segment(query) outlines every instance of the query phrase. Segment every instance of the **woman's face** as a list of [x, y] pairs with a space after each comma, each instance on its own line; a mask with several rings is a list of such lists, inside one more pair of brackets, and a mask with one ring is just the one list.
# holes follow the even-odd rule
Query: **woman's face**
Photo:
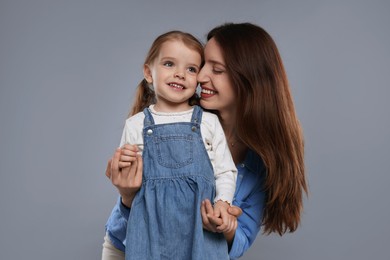
[[211, 110], [216, 110], [221, 113], [226, 112], [231, 112], [235, 111], [235, 94], [228, 74], [227, 73], [225, 62], [222, 53], [221, 49], [216, 41], [212, 37], [206, 45], [204, 50], [205, 56], [205, 63], [198, 75], [197, 79], [201, 87], [201, 98], [200, 103], [203, 108]]

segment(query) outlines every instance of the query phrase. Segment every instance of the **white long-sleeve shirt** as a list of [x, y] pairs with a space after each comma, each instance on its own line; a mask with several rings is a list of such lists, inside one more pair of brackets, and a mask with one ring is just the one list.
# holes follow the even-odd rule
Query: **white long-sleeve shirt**
[[[232, 204], [236, 183], [237, 170], [233, 161], [226, 139], [221, 125], [217, 116], [204, 110], [200, 127], [203, 142], [213, 167], [216, 184], [216, 196], [213, 201], [222, 200]], [[131, 117], [126, 120], [122, 136], [120, 145], [129, 144], [137, 145], [141, 153], [144, 147], [143, 134], [144, 120], [145, 116], [143, 112], [140, 112]], [[190, 122], [192, 117], [193, 109], [181, 112], [170, 113], [162, 112], [158, 112], [154, 110], [154, 105], [151, 105], [149, 108], [156, 124], [162, 124], [178, 122]]]

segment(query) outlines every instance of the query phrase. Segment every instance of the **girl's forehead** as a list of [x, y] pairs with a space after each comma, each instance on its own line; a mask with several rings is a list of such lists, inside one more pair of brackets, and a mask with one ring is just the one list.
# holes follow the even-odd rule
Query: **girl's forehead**
[[179, 40], [170, 40], [165, 42], [161, 45], [159, 53], [160, 58], [165, 56], [186, 57], [195, 57], [201, 59], [201, 54], [196, 50], [187, 45], [183, 42]]

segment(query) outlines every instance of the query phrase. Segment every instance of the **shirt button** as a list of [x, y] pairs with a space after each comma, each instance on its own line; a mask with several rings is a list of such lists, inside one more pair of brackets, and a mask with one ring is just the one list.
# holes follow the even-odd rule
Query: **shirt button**
[[192, 126], [191, 130], [192, 128], [192, 131], [196, 131], [196, 126]]
[[147, 131], [147, 135], [152, 135], [153, 131], [152, 129], [148, 129]]
[[239, 166], [242, 168], [246, 167], [245, 166], [245, 164], [243, 163]]

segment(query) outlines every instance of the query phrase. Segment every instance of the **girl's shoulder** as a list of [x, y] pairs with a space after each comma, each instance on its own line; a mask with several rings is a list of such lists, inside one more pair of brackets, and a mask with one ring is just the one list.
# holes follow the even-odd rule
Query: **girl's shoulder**
[[215, 125], [215, 121], [216, 122], [220, 123], [219, 122], [218, 116], [213, 113], [205, 111], [203, 111], [202, 120], [202, 121], [213, 122]]
[[144, 117], [145, 119], [145, 114], [142, 112], [140, 112], [132, 116], [127, 119], [126, 120], [125, 124], [129, 126], [131, 126], [137, 124], [142, 124], [143, 126]]
[[223, 132], [222, 127], [219, 120], [218, 116], [210, 112], [203, 111], [202, 120], [202, 121], [201, 125], [210, 132], [213, 136], [217, 133]]

